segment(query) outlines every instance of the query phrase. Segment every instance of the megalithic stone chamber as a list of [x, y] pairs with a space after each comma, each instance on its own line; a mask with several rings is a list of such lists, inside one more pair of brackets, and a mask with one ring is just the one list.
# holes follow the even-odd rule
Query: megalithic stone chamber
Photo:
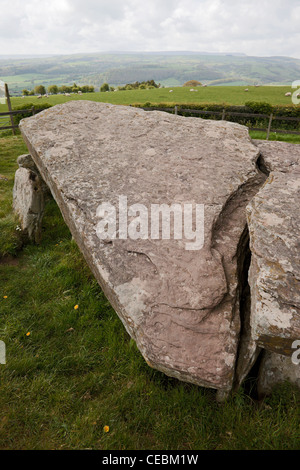
[[[260, 191], [268, 177], [258, 146], [251, 141], [246, 127], [232, 123], [175, 116], [162, 112], [147, 112], [136, 108], [84, 101], [73, 101], [48, 109], [32, 117], [22, 120], [20, 126], [22, 134], [41, 176], [49, 187], [73, 236], [101, 287], [149, 365], [178, 379], [219, 390], [220, 395], [225, 395], [241, 382], [251, 367], [261, 347], [267, 347], [260, 321], [261, 315], [254, 312], [258, 301], [251, 309], [249, 287], [247, 280], [249, 265], [249, 233], [247, 227], [246, 208]], [[120, 196], [132, 210], [126, 214], [127, 224], [137, 223], [136, 204], [145, 207], [150, 215], [153, 204], [170, 208], [175, 204], [184, 209], [188, 205], [204, 205], [204, 242], [199, 249], [187, 249], [187, 237], [184, 231], [182, 237], [162, 237], [151, 237], [151, 221], [149, 215], [149, 234], [141, 238], [122, 235], [117, 231], [104, 240], [99, 237], [99, 207], [108, 204], [115, 209], [116, 221], [120, 213]], [[250, 219], [251, 233], [257, 228]], [[294, 287], [299, 295], [299, 278]], [[251, 315], [258, 320], [251, 326]], [[293, 308], [299, 316], [299, 304]], [[252, 280], [257, 275], [252, 267]], [[254, 214], [255, 204], [248, 218]]]

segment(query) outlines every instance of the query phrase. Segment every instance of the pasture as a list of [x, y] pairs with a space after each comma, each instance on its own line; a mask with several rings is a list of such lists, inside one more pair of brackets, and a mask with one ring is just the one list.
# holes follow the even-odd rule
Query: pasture
[[[175, 87], [144, 90], [132, 90], [109, 92], [102, 92], [86, 93], [81, 95], [73, 94], [66, 96], [62, 94], [52, 95], [40, 98], [36, 96], [20, 97], [12, 97], [11, 100], [13, 108], [24, 105], [28, 103], [35, 105], [46, 103], [52, 105], [61, 104], [73, 100], [87, 100], [114, 104], [119, 105], [135, 105], [158, 106], [162, 104], [172, 107], [182, 104], [192, 105], [203, 104], [245, 105], [246, 101], [263, 102], [273, 105], [292, 105], [292, 98], [284, 96], [288, 92], [293, 93], [296, 91], [287, 86], [262, 86], [260, 87], [248, 86], [248, 92], [245, 92], [245, 87], [237, 86], [212, 86], [194, 88], [195, 91], [190, 91], [191, 87]], [[271, 133], [270, 140], [281, 140], [296, 143], [300, 143], [300, 136]], [[258, 139], [266, 139], [266, 132], [249, 132], [252, 137]], [[7, 112], [7, 106], [0, 103], [0, 112]]]
[[[19, 106], [27, 102], [32, 103], [36, 103], [47, 102], [52, 105], [63, 103], [70, 100], [87, 100], [103, 102], [122, 105], [129, 105], [150, 103], [154, 105], [165, 103], [171, 106], [175, 104], [186, 103], [186, 104], [211, 103], [238, 105], [243, 105], [248, 101], [257, 101], [266, 102], [273, 105], [292, 105], [291, 97], [286, 97], [284, 93], [296, 91], [287, 86], [265, 86], [257, 87], [251, 86], [247, 87], [249, 91], [245, 92], [245, 87], [237, 86], [209, 86], [195, 88], [196, 91], [191, 92], [189, 87], [180, 87], [164, 88], [145, 90], [132, 90], [109, 92], [102, 92], [88, 93], [81, 95], [73, 94], [69, 97], [62, 95], [52, 95], [39, 99], [35, 96], [21, 97], [12, 97], [12, 107]], [[0, 103], [0, 112], [6, 111], [7, 107]]]

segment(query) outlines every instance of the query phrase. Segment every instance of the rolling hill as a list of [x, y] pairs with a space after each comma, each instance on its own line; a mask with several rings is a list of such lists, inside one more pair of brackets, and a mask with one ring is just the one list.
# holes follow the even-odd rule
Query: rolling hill
[[32, 89], [35, 85], [42, 84], [46, 86], [53, 84], [59, 85], [76, 83], [80, 85], [86, 84], [98, 87], [104, 82], [117, 86], [132, 82], [152, 79], [164, 86], [179, 86], [188, 80], [193, 79], [212, 85], [249, 85], [258, 83], [264, 85], [290, 85], [295, 80], [300, 79], [300, 59], [285, 57], [254, 57], [241, 54], [216, 54], [189, 52], [138, 52], [116, 53], [103, 53], [26, 57], [10, 57], [0, 56], [0, 79], [8, 83], [12, 94], [19, 94], [23, 88]]

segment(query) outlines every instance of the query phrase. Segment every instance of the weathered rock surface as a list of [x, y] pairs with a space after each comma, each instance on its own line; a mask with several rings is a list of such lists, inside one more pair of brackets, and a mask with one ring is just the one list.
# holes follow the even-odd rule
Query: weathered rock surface
[[288, 382], [293, 384], [300, 388], [300, 364], [293, 364], [290, 357], [269, 351], [265, 351], [261, 362], [259, 371], [257, 388], [258, 394], [260, 398], [271, 393], [275, 385], [285, 382]]
[[[21, 122], [20, 128], [36, 165], [58, 204], [66, 222], [97, 280], [149, 365], [181, 380], [217, 389], [220, 396], [239, 386], [250, 369], [262, 348], [289, 356], [292, 339], [300, 339], [299, 322], [299, 241], [298, 237], [299, 215], [299, 148], [288, 144], [252, 142], [245, 127], [236, 124], [175, 116], [160, 112], [148, 113], [135, 108], [81, 101], [56, 106]], [[109, 203], [115, 207], [118, 220], [120, 196], [127, 197], [127, 207], [142, 203], [151, 214], [152, 204], [180, 204], [204, 204], [204, 245], [200, 250], [187, 250], [187, 236], [180, 239], [162, 239], [162, 229], [157, 240], [150, 236], [122, 239], [121, 227], [106, 240], [100, 240], [97, 234], [100, 204]], [[135, 218], [139, 213], [133, 211], [126, 219], [127, 224], [136, 223]], [[250, 235], [251, 258], [246, 215], [246, 206]], [[286, 363], [282, 376], [289, 375]], [[247, 277], [251, 261], [249, 284]]]
[[25, 168], [36, 174], [38, 176], [42, 191], [43, 191], [44, 195], [49, 195], [50, 193], [48, 186], [46, 184], [42, 178], [36, 165], [31, 155], [29, 154], [23, 154], [18, 157], [17, 162], [19, 166], [19, 168]]
[[[246, 128], [236, 124], [173, 116], [160, 112], [149, 113], [134, 108], [82, 101], [56, 106], [21, 122], [21, 130], [35, 162], [54, 196], [73, 235], [94, 274], [113, 306], [149, 364], [171, 376], [226, 392], [232, 388], [241, 329], [239, 306], [241, 294], [240, 280], [245, 246], [247, 242], [245, 208], [267, 177], [255, 166], [259, 151], [251, 142]], [[186, 251], [186, 240], [116, 239], [101, 241], [97, 236], [97, 207], [103, 202], [109, 202], [117, 208], [119, 195], [127, 196], [129, 206], [135, 203], [143, 204], [150, 210], [150, 204], [192, 203], [205, 205], [205, 223], [204, 246], [200, 251]]]
[[31, 155], [29, 154], [23, 154], [18, 157], [17, 162], [19, 166], [19, 168], [25, 168], [35, 173], [38, 173], [38, 170], [35, 163], [34, 162]]
[[251, 319], [252, 337], [259, 346], [278, 353], [291, 356], [292, 352], [291, 345], [295, 340], [300, 339], [300, 240], [299, 236], [300, 216], [299, 204], [300, 200], [300, 146], [277, 142], [257, 142], [266, 169], [270, 172], [267, 181], [250, 203], [247, 210], [252, 258], [249, 276], [249, 282], [251, 289]]
[[27, 234], [30, 239], [36, 242], [39, 242], [41, 237], [41, 226], [44, 208], [44, 190], [43, 192], [44, 183], [30, 155], [21, 155], [18, 159], [19, 169], [16, 171], [13, 192], [13, 206], [14, 210], [19, 217], [22, 230]]
[[248, 330], [248, 348], [247, 355], [253, 362], [260, 347], [266, 350], [260, 369], [258, 387], [260, 394], [269, 393], [274, 385], [285, 380], [289, 380], [299, 386], [299, 372], [291, 359], [293, 352], [292, 345], [294, 341], [300, 339], [300, 265], [299, 261], [300, 245], [299, 231], [300, 217], [299, 205], [300, 199], [300, 146], [281, 142], [273, 142], [255, 141], [260, 151], [259, 165], [269, 176], [264, 185], [250, 203], [247, 208], [247, 217], [250, 235], [251, 263], [249, 274], [249, 280], [251, 295], [251, 301], [250, 324]]

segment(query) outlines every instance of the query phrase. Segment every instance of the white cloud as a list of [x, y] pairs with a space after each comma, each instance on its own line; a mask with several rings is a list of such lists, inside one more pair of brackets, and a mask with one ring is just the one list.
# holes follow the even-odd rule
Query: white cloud
[[298, 46], [300, 42], [300, 6], [298, 0], [251, 0], [225, 0], [126, 0], [46, 0], [0, 0], [0, 54], [21, 54], [64, 53], [138, 50], [142, 51], [185, 50], [223, 52], [244, 52], [250, 55], [282, 55], [300, 57], [300, 50]]

